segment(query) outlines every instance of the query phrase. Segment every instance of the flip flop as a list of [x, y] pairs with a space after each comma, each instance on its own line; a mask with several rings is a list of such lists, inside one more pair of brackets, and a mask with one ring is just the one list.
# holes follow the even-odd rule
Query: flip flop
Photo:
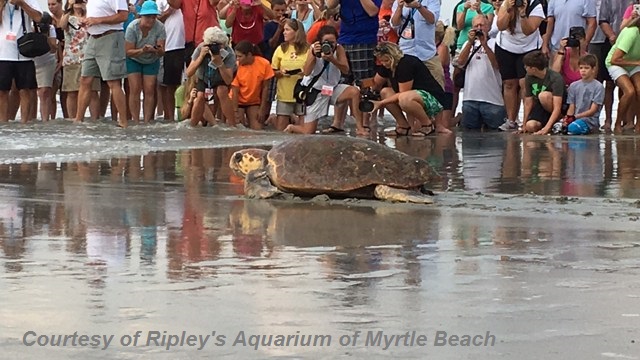
[[[406, 127], [397, 127], [390, 131], [385, 131], [385, 136], [390, 137], [396, 137], [409, 136], [410, 134], [411, 129], [410, 127], [404, 128]], [[397, 130], [402, 128], [402, 132]]]
[[339, 128], [332, 125], [322, 131], [323, 134], [328, 134], [339, 133], [344, 132], [344, 129]]
[[412, 134], [412, 136], [419, 137], [426, 137], [434, 133], [435, 131], [435, 126], [436, 125], [433, 124], [429, 125], [424, 125], [417, 131]]

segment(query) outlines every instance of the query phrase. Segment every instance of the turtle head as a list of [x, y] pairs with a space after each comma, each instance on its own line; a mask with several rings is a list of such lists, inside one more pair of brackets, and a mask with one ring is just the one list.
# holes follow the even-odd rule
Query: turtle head
[[268, 151], [260, 149], [251, 148], [237, 151], [231, 156], [229, 166], [234, 173], [238, 176], [245, 178], [248, 173], [255, 170], [262, 170], [266, 169], [267, 161], [267, 155]]

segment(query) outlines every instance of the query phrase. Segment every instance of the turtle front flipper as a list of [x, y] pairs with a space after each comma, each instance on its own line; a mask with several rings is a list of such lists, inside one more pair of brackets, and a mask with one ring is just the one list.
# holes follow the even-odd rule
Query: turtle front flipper
[[406, 202], [424, 204], [432, 204], [434, 203], [433, 199], [429, 196], [419, 192], [421, 191], [396, 188], [385, 185], [377, 185], [374, 190], [374, 195], [377, 199], [389, 201], [400, 202]]
[[267, 199], [282, 194], [280, 190], [272, 184], [264, 169], [261, 169], [248, 172], [245, 178], [244, 188], [245, 196], [252, 198]]

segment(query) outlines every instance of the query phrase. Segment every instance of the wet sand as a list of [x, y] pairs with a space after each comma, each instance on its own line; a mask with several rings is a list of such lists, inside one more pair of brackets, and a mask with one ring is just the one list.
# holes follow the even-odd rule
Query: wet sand
[[[640, 182], [640, 140], [633, 137], [524, 137], [507, 134], [468, 133], [449, 138], [380, 140], [392, 146], [430, 162], [442, 177], [433, 187], [437, 194], [434, 207], [355, 200], [308, 201], [248, 200], [242, 196], [242, 185], [225, 166], [235, 148], [224, 147], [236, 137], [225, 137], [220, 148], [157, 152], [95, 161], [31, 162], [0, 164], [0, 351], [2, 358], [99, 359], [273, 358], [546, 359], [640, 358]], [[108, 348], [24, 346], [24, 334], [28, 342], [54, 334], [115, 335]], [[331, 335], [330, 346], [250, 346], [249, 335]], [[436, 334], [496, 336], [492, 346], [437, 346]], [[214, 336], [204, 345], [166, 347], [160, 339], [164, 334]], [[410, 334], [387, 348], [373, 340], [380, 330], [387, 336]], [[121, 338], [142, 331], [138, 346], [123, 346]], [[340, 345], [341, 335], [352, 336], [360, 330], [356, 344]], [[157, 331], [159, 346], [145, 346], [149, 331]], [[268, 135], [251, 140], [265, 145], [276, 140]], [[244, 330], [246, 346], [237, 341], [239, 332]], [[425, 346], [418, 346], [419, 335], [426, 336]]]

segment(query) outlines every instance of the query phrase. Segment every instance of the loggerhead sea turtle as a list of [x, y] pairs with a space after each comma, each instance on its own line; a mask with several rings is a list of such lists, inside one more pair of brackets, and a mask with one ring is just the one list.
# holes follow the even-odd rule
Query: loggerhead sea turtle
[[437, 176], [426, 161], [408, 155], [369, 140], [347, 137], [310, 135], [296, 137], [274, 146], [270, 151], [252, 148], [238, 151], [231, 156], [229, 167], [238, 175], [245, 178], [245, 195], [254, 198], [269, 198], [284, 193], [289, 193], [300, 196], [313, 196], [323, 194], [333, 197], [344, 198], [349, 197], [429, 204], [433, 203], [432, 197], [433, 193], [424, 187], [431, 179]]

